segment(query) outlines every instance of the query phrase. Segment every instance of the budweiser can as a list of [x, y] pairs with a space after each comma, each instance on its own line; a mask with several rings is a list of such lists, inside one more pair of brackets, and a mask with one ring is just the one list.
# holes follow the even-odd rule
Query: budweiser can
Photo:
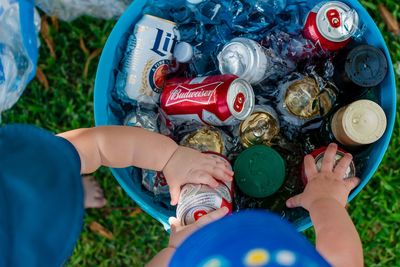
[[188, 134], [180, 141], [180, 145], [192, 148], [202, 152], [212, 151], [226, 156], [228, 152], [228, 141], [229, 137], [225, 133], [218, 129], [213, 127], [207, 126], [202, 126], [201, 128], [193, 132]]
[[123, 62], [122, 70], [117, 79], [121, 80], [121, 75], [125, 76], [124, 93], [131, 99], [148, 103], [158, 103], [160, 94], [165, 84], [166, 75], [169, 71], [169, 66], [172, 59], [172, 53], [175, 45], [179, 39], [179, 32], [176, 30], [175, 23], [164, 19], [149, 15], [144, 15], [140, 21], [136, 25], [133, 34], [128, 41], [127, 50]]
[[[232, 182], [220, 182], [219, 186], [212, 188], [206, 185], [200, 184], [186, 184], [182, 188], [179, 201], [177, 207], [177, 218], [181, 220], [182, 225], [187, 225], [193, 223], [203, 216], [213, 211], [226, 206], [231, 214], [232, 208], [233, 193]], [[207, 152], [215, 156], [227, 161], [227, 159], [218, 153]]]
[[254, 112], [240, 124], [240, 139], [243, 146], [247, 148], [254, 145], [261, 144], [270, 145], [273, 138], [278, 135], [280, 130], [278, 116], [276, 112], [271, 107], [267, 106], [255, 106]]
[[246, 118], [252, 113], [254, 106], [255, 98], [253, 90], [250, 84], [243, 79], [241, 79], [234, 75], [218, 75], [214, 76], [198, 77], [193, 79], [179, 78], [168, 80], [164, 89], [161, 95], [161, 108], [170, 119], [172, 121], [178, 122], [189, 121], [195, 121], [216, 126], [233, 125]]
[[358, 28], [359, 24], [359, 18], [357, 12], [344, 3], [339, 1], [330, 1], [317, 4], [310, 12], [307, 17], [303, 30], [303, 34], [304, 36], [320, 46], [324, 50], [335, 51], [344, 47], [349, 43], [352, 36]]
[[[327, 148], [328, 147], [320, 147], [320, 148], [313, 150], [310, 154], [314, 157], [316, 166], [317, 166], [317, 170], [320, 171], [325, 152]], [[356, 176], [356, 171], [355, 166], [353, 160], [350, 165], [347, 169], [345, 175], [343, 179], [354, 177]], [[342, 159], [347, 152], [344, 150], [340, 148], [338, 148], [335, 158], [335, 162], [334, 166]], [[307, 183], [307, 178], [305, 173], [304, 164], [302, 166], [302, 176], [301, 176], [303, 184], [306, 185]]]
[[359, 100], [341, 108], [333, 115], [331, 122], [331, 130], [336, 140], [342, 144], [348, 146], [356, 146], [370, 144], [378, 140], [384, 133], [386, 128], [387, 122], [385, 114], [383, 110], [379, 105], [372, 101], [363, 99], [364, 100]]

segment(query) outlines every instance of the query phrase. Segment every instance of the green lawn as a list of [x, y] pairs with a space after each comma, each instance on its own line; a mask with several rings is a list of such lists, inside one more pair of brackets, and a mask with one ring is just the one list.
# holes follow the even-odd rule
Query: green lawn
[[[10, 123], [14, 122], [29, 123], [48, 129], [54, 132], [60, 132], [76, 128], [94, 126], [93, 109], [93, 87], [97, 63], [99, 58], [96, 54], [104, 45], [108, 35], [113, 27], [115, 21], [104, 21], [88, 18], [82, 18], [70, 23], [54, 23], [47, 17], [50, 30], [49, 34], [53, 38], [56, 58], [52, 56], [42, 37], [41, 42], [39, 65], [47, 77], [49, 84], [48, 90], [35, 79], [27, 88], [23, 96], [13, 108], [3, 114], [2, 123]], [[167, 235], [159, 223], [143, 212], [135, 212], [135, 203], [124, 193], [107, 168], [102, 168], [95, 174], [105, 191], [109, 203], [105, 209], [88, 211], [80, 240], [68, 264], [72, 266], [140, 266], [156, 254], [167, 242]], [[399, 241], [400, 237], [400, 198], [398, 194], [400, 186], [400, 148], [399, 117], [398, 115], [391, 144], [382, 163], [373, 178], [363, 191], [351, 203], [349, 211], [360, 234], [364, 247], [366, 266], [400, 266], [400, 257], [395, 257], [400, 251]], [[396, 0], [362, 1], [384, 34], [394, 63], [400, 68], [400, 39], [389, 34], [376, 8], [378, 2], [384, 2], [400, 21], [400, 3]], [[113, 233], [114, 237], [111, 241], [89, 230], [89, 224], [93, 221], [97, 221]], [[84, 69], [85, 63], [93, 56], [86, 75]], [[312, 230], [307, 230], [306, 235], [313, 239]], [[80, 43], [81, 38], [85, 46]]]

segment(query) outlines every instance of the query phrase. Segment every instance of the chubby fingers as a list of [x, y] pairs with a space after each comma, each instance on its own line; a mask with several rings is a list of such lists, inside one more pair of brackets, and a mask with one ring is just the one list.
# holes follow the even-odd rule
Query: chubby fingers
[[290, 198], [286, 201], [286, 206], [289, 208], [302, 207], [302, 200], [303, 194], [299, 194]]
[[324, 156], [322, 162], [321, 171], [324, 172], [332, 172], [335, 161], [336, 154], [337, 148], [337, 144], [333, 143], [331, 143], [327, 148], [324, 154]]
[[348, 153], [346, 153], [343, 158], [339, 161], [334, 170], [334, 173], [338, 175], [336, 176], [340, 179], [341, 179], [345, 176], [346, 172], [352, 161], [352, 155]]
[[202, 170], [199, 170], [194, 172], [190, 178], [190, 183], [199, 184], [204, 184], [214, 188], [218, 186], [219, 184], [219, 183], [212, 175], [207, 172]]
[[308, 181], [312, 179], [314, 176], [318, 174], [318, 171], [315, 163], [315, 159], [310, 155], [306, 155], [304, 158], [304, 168], [306, 176]]
[[207, 224], [217, 220], [225, 216], [229, 211], [230, 210], [226, 207], [223, 207], [201, 217], [196, 223], [199, 227], [201, 227]]
[[170, 205], [171, 204], [173, 206], [177, 205], [177, 204], [179, 200], [180, 192], [181, 190], [180, 185], [170, 185], [169, 188], [171, 199]]
[[350, 178], [344, 179], [345, 185], [349, 192], [353, 190], [361, 181], [358, 177], [354, 177]]

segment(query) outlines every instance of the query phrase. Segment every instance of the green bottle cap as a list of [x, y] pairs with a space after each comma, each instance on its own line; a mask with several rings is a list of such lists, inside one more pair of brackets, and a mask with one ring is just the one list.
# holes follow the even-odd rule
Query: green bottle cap
[[260, 198], [269, 196], [275, 193], [283, 184], [285, 177], [285, 163], [282, 157], [273, 149], [264, 145], [256, 145], [244, 150], [237, 158], [234, 165], [234, 177], [237, 185], [243, 193], [249, 196]]

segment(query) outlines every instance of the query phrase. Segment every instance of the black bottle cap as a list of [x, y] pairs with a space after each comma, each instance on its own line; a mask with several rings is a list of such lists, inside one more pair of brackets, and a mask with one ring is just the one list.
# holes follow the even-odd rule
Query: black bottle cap
[[345, 71], [349, 79], [359, 86], [366, 87], [371, 87], [376, 86], [382, 82], [385, 77], [387, 73], [388, 67], [387, 59], [381, 50], [372, 46], [368, 45], [360, 45], [355, 48], [351, 50], [347, 56], [345, 66]]

